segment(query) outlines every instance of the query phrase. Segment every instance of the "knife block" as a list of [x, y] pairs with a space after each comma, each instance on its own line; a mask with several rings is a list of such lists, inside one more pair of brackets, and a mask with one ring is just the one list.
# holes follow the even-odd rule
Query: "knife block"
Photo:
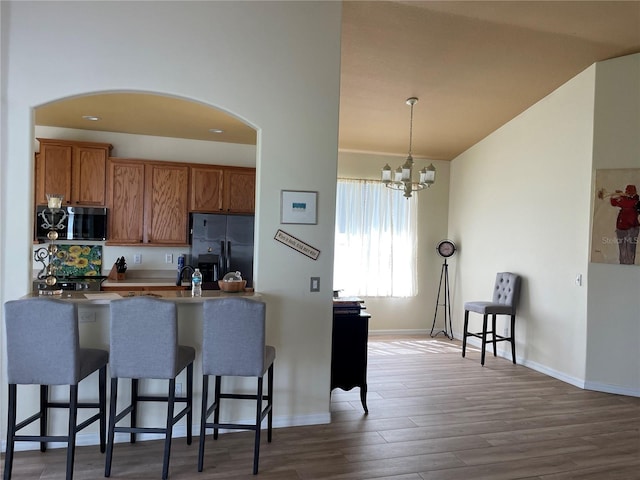
[[114, 264], [107, 278], [110, 280], [115, 280], [119, 281], [127, 279], [126, 278], [126, 272], [117, 272], [117, 266]]

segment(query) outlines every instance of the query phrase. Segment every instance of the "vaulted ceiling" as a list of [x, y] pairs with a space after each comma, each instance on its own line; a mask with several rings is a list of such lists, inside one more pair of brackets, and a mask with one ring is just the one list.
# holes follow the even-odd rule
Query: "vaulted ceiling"
[[[416, 157], [450, 160], [525, 110], [595, 62], [640, 52], [640, 1], [372, 1], [345, 1], [343, 5], [339, 146], [340, 150], [407, 154], [409, 138], [409, 108], [404, 101], [409, 97], [419, 97], [414, 109], [413, 152]], [[36, 112], [36, 124], [140, 134], [252, 144], [257, 140], [255, 132], [231, 116], [203, 105], [174, 98], [122, 93], [71, 99], [39, 108]], [[82, 119], [83, 114], [99, 116], [102, 120], [93, 122]], [[210, 133], [213, 128], [222, 129], [224, 133]]]

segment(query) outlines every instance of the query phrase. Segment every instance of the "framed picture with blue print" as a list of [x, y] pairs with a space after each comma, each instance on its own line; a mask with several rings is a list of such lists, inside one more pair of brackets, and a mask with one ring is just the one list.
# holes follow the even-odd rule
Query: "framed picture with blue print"
[[317, 202], [318, 192], [312, 191], [303, 191], [281, 190], [281, 224], [317, 224]]

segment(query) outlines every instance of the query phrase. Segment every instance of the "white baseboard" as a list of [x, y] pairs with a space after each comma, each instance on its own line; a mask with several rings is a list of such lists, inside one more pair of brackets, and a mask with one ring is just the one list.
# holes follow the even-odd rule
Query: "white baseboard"
[[[580, 378], [574, 377], [550, 368], [546, 366], [530, 360], [524, 359], [516, 355], [516, 362], [521, 365], [546, 375], [577, 387], [581, 389], [628, 396], [640, 397], [640, 390], [631, 388], [597, 382], [590, 382]], [[467, 343], [479, 349], [481, 348], [481, 343], [480, 339], [468, 338]], [[511, 360], [511, 355], [509, 351], [499, 351], [496, 353], [500, 357]]]
[[422, 329], [417, 329], [409, 330], [404, 329], [400, 330], [369, 330], [369, 336], [371, 337], [389, 335], [429, 335], [430, 330]]
[[[306, 415], [284, 416], [274, 416], [273, 421], [273, 428], [280, 428], [296, 426], [302, 426], [326, 424], [330, 423], [331, 419], [330, 412]], [[79, 433], [76, 437], [76, 446], [84, 446], [99, 445], [99, 434], [95, 432], [93, 433]], [[39, 442], [15, 442], [15, 451], [26, 451], [39, 449]], [[163, 439], [165, 435], [159, 434], [137, 434], [136, 440], [143, 441]], [[172, 438], [182, 438], [186, 437], [186, 425], [176, 425], [173, 430], [173, 434]], [[125, 433], [117, 433], [114, 439], [115, 443], [123, 443], [129, 441], [129, 434]], [[67, 444], [63, 442], [49, 442], [46, 448], [66, 448]], [[197, 441], [200, 431], [200, 424], [194, 422], [193, 429], [193, 433], [194, 441]], [[6, 438], [0, 444], [0, 452], [6, 452]], [[253, 419], [244, 419], [236, 422], [249, 424], [255, 421]], [[226, 429], [221, 429], [219, 433], [225, 433], [231, 431]], [[263, 425], [263, 431], [266, 427], [266, 421]]]
[[629, 396], [640, 397], [640, 389], [634, 389], [620, 386], [616, 385], [605, 384], [598, 382], [593, 382], [587, 381], [584, 388], [590, 390], [622, 395]]

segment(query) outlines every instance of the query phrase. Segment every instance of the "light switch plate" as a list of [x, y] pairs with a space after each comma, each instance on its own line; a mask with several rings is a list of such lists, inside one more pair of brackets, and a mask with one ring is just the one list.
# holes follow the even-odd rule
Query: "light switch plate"
[[134, 264], [141, 264], [142, 262], [141, 258], [141, 254], [134, 254]]
[[311, 277], [310, 282], [310, 292], [319, 292], [320, 290], [320, 277]]

